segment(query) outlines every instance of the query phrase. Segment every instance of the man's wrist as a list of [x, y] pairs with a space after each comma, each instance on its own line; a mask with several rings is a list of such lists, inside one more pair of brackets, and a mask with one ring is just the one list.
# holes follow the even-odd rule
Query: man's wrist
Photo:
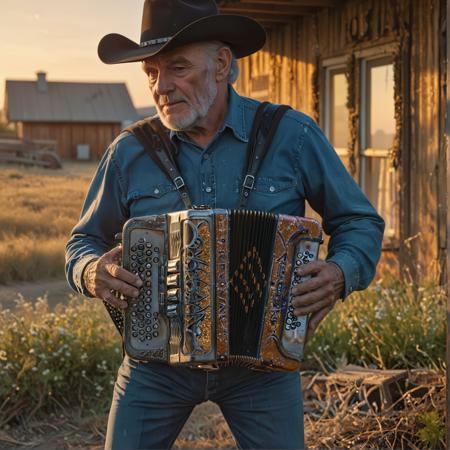
[[336, 275], [336, 277], [335, 282], [338, 287], [339, 285], [338, 292], [338, 298], [339, 298], [343, 299], [345, 295], [345, 277], [343, 271], [340, 267], [339, 265], [332, 261], [327, 261], [327, 262], [333, 269]]
[[92, 291], [92, 283], [89, 281], [92, 280], [92, 275], [91, 273], [94, 265], [97, 261], [99, 259], [98, 257], [90, 260], [84, 267], [81, 278], [82, 289], [85, 295], [94, 298], [96, 293]]

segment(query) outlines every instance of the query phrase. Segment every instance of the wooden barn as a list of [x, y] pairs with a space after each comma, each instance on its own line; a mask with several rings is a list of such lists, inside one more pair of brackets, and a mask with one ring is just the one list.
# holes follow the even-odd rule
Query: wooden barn
[[123, 127], [139, 118], [126, 87], [125, 83], [48, 82], [44, 72], [38, 72], [36, 81], [6, 80], [4, 113], [8, 122], [14, 123], [18, 137], [33, 140], [52, 140], [56, 142], [57, 151], [61, 158], [68, 160], [78, 159], [83, 160], [100, 159], [107, 147], [118, 134]]
[[268, 29], [268, 40], [264, 50], [241, 61], [241, 75], [236, 84], [237, 90], [244, 95], [290, 105], [312, 116], [322, 127], [350, 172], [386, 221], [382, 268], [389, 266], [395, 274], [409, 275], [418, 281], [431, 277], [443, 279], [447, 241], [446, 220], [446, 142], [445, 138], [446, 100], [445, 94], [446, 74], [446, 1], [441, 0], [229, 0], [220, 2], [222, 12], [239, 13], [253, 17]]

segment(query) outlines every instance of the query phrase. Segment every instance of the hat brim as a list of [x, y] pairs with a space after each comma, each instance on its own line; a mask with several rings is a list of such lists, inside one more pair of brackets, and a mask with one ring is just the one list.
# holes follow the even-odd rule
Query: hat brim
[[114, 33], [104, 36], [98, 44], [98, 55], [102, 62], [109, 64], [115, 64], [141, 61], [163, 51], [167, 51], [188, 44], [196, 42], [217, 40], [228, 44], [237, 58], [245, 57], [261, 49], [265, 45], [266, 35], [264, 29], [254, 20], [246, 16], [227, 14], [216, 15], [204, 17], [184, 27], [167, 42], [143, 47], [122, 35]]

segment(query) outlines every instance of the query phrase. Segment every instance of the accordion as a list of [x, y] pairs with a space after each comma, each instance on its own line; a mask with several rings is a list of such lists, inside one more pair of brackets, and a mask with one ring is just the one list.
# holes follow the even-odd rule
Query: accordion
[[134, 359], [211, 369], [233, 364], [264, 370], [297, 370], [302, 359], [307, 325], [307, 316], [295, 317], [291, 300], [291, 288], [302, 281], [294, 269], [316, 259], [322, 237], [320, 224], [312, 219], [255, 211], [215, 209], [194, 209], [179, 212], [133, 218], [125, 223], [122, 234], [123, 267], [141, 278], [143, 282], [138, 298], [127, 298], [128, 307], [125, 311], [123, 340], [125, 352]]

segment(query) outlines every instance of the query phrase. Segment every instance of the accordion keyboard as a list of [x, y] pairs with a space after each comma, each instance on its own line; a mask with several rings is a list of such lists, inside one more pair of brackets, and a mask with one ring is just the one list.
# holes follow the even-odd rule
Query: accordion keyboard
[[[130, 266], [133, 273], [137, 274], [143, 281], [143, 285], [140, 289], [137, 300], [131, 302], [131, 336], [136, 339], [142, 342], [151, 340], [159, 336], [159, 323], [158, 304], [157, 297], [155, 305], [155, 297], [151, 288], [157, 286], [157, 281], [158, 273], [157, 266], [160, 260], [160, 251], [159, 247], [153, 247], [152, 243], [141, 237], [131, 248], [130, 256], [131, 262]], [[156, 270], [153, 266], [156, 265]], [[156, 277], [156, 283], [154, 282]]]
[[[306, 279], [301, 277], [295, 272], [300, 266], [312, 261], [315, 260], [315, 255], [307, 249], [303, 249], [299, 248], [296, 255], [294, 272], [292, 279], [292, 287], [297, 285]], [[287, 316], [285, 323], [285, 330], [295, 330], [304, 326], [305, 321], [300, 318], [304, 316], [298, 317], [294, 315], [294, 308], [290, 300]]]
[[139, 276], [143, 282], [137, 298], [128, 298], [128, 307], [125, 316], [125, 341], [127, 353], [139, 359], [150, 357], [156, 359], [165, 359], [167, 354], [166, 350], [167, 330], [166, 320], [161, 310], [160, 299], [161, 294], [160, 277], [161, 271], [164, 266], [164, 234], [158, 230], [143, 229], [138, 226], [130, 231], [128, 243], [128, 248], [124, 255], [124, 266], [131, 272]]

